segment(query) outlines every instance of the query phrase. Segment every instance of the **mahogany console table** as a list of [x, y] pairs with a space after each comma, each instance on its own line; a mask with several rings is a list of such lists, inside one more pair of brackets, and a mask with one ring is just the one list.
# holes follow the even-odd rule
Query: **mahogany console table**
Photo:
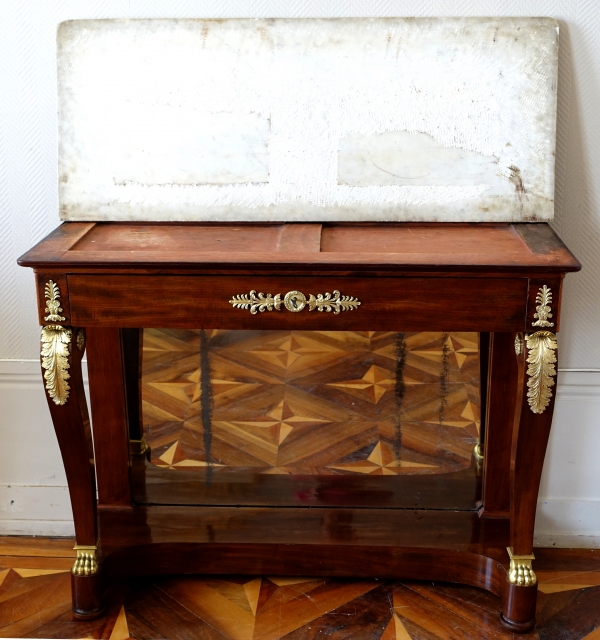
[[[532, 549], [537, 494], [552, 417], [562, 279], [566, 273], [579, 270], [581, 266], [547, 224], [386, 224], [190, 224], [64, 223], [21, 258], [18, 264], [35, 268], [40, 321], [42, 368], [51, 412], [66, 471], [75, 521], [77, 558], [72, 571], [73, 610], [78, 618], [90, 618], [102, 612], [102, 578], [159, 573], [372, 576], [459, 582], [486, 589], [502, 597], [502, 621], [515, 632], [533, 628], [537, 588]], [[483, 419], [479, 473], [461, 474], [359, 478], [345, 476], [269, 477], [207, 488], [205, 481], [175, 481], [170, 495], [144, 455], [139, 386], [139, 335], [144, 327], [187, 328], [423, 331], [480, 331], [481, 359], [487, 373], [481, 380]], [[81, 373], [81, 358], [87, 348], [93, 433], [90, 429]], [[464, 486], [477, 491], [471, 506], [462, 499]]]

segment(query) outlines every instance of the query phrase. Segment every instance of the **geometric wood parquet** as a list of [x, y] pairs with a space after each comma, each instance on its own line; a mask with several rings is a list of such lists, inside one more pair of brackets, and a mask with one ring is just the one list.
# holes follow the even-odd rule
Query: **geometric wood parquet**
[[168, 469], [205, 469], [208, 463], [215, 474], [242, 468], [270, 474], [355, 474], [386, 475], [447, 473], [470, 467], [479, 429], [479, 369], [478, 334], [312, 331], [209, 331], [145, 329], [144, 334], [142, 395], [146, 438], [152, 450], [152, 463]]
[[74, 556], [72, 539], [48, 540], [37, 538], [0, 538], [0, 637], [25, 638], [94, 638], [110, 640], [140, 639], [199, 640], [310, 640], [317, 638], [364, 640], [500, 639], [517, 638], [547, 640], [597, 640], [600, 634], [600, 551], [535, 549], [535, 565], [540, 590], [537, 607], [538, 626], [534, 632], [520, 636], [507, 632], [498, 621], [499, 599], [484, 591], [466, 586], [370, 579], [358, 580], [314, 578], [171, 576], [150, 577], [113, 585], [107, 595], [107, 612], [101, 619], [88, 622], [74, 621], [70, 609], [70, 569]]

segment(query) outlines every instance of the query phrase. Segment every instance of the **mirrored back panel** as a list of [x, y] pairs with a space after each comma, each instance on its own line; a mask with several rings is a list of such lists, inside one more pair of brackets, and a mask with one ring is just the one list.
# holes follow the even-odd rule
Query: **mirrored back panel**
[[480, 440], [480, 376], [479, 335], [475, 333], [308, 331], [260, 331], [145, 329], [143, 335], [141, 379], [144, 433], [150, 449], [147, 459], [132, 455], [136, 499], [141, 503], [315, 506], [367, 506], [371, 507], [475, 509], [480, 496], [480, 464], [473, 451]]

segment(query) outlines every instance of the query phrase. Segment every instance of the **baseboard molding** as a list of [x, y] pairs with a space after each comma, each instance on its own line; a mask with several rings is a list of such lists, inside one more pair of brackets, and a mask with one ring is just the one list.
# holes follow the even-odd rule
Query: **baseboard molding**
[[558, 380], [557, 389], [557, 402], [562, 398], [578, 398], [596, 400], [600, 400], [600, 370], [579, 371], [575, 370], [559, 370], [557, 380]]
[[[73, 536], [73, 527], [70, 504], [61, 461], [45, 399], [38, 360], [0, 360], [0, 405], [2, 409], [0, 437], [0, 535], [28, 535]], [[560, 371], [558, 376], [557, 401], [554, 424], [544, 472], [537, 515], [535, 541], [536, 546], [600, 548], [600, 477], [596, 453], [600, 448], [600, 371]]]
[[30, 536], [34, 537], [38, 536], [53, 537], [74, 537], [75, 533], [73, 521], [55, 521], [17, 520], [13, 520], [4, 522], [0, 521], [0, 536]]
[[[35, 385], [41, 385], [43, 381], [40, 360], [26, 359], [19, 360], [11, 359], [0, 359], [0, 394], [2, 391], [2, 387], [8, 384]], [[84, 358], [82, 362], [82, 373], [85, 384], [88, 381], [87, 370], [87, 362]]]
[[600, 535], [587, 535], [540, 533], [535, 532], [534, 541], [534, 547], [539, 548], [583, 549], [600, 549]]
[[534, 545], [538, 547], [577, 548], [600, 548], [600, 500], [553, 499], [549, 498], [539, 500], [537, 507]]
[[8, 485], [0, 485], [0, 535], [32, 535], [55, 536], [74, 536], [74, 528], [68, 488], [64, 486], [38, 486]]

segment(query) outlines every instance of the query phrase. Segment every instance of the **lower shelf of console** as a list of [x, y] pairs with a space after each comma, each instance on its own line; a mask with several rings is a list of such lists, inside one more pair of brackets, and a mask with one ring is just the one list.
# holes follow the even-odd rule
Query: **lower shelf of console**
[[451, 581], [479, 586], [500, 594], [508, 563], [509, 524], [507, 519], [482, 519], [473, 511], [419, 510], [386, 509], [144, 506], [127, 509], [99, 509], [100, 553], [104, 572], [108, 575], [137, 575], [167, 573], [359, 576], [400, 577], [410, 579]]

